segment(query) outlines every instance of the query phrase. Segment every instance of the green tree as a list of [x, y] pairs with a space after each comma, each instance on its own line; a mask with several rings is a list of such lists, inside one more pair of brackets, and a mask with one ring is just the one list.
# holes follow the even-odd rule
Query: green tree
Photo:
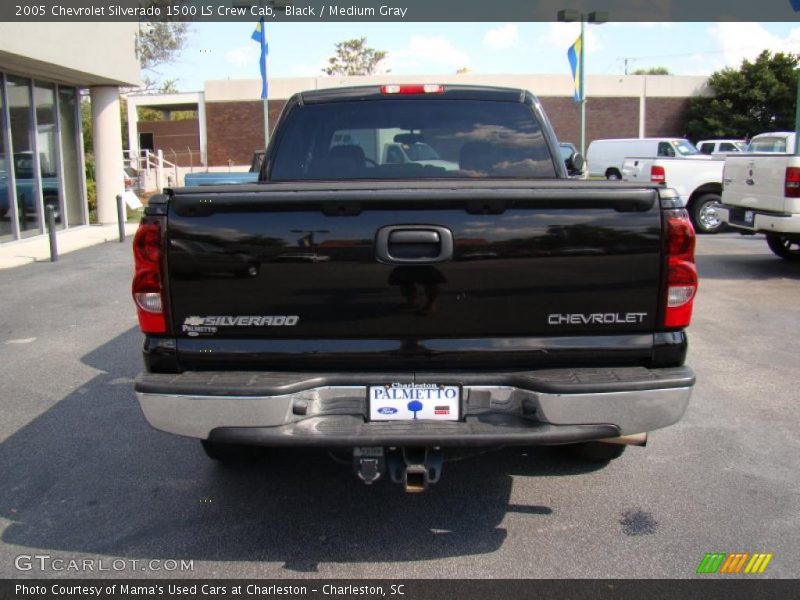
[[140, 66], [143, 71], [144, 91], [155, 91], [160, 93], [159, 87], [174, 91], [176, 80], [167, 80], [159, 85], [159, 77], [158, 68], [175, 60], [185, 47], [189, 30], [189, 23], [169, 21], [167, 22], [150, 22], [141, 24], [137, 38], [137, 50]]
[[378, 69], [379, 63], [386, 58], [388, 52], [366, 47], [366, 37], [357, 38], [335, 44], [335, 55], [328, 59], [328, 66], [321, 70], [328, 75], [343, 75], [350, 76], [374, 74]]
[[671, 74], [668, 68], [661, 66], [655, 66], [657, 67], [644, 68], [640, 68], [633, 71], [633, 75], [669, 75]]
[[800, 72], [800, 56], [781, 52], [773, 54], [765, 50], [753, 61], [744, 60], [739, 69], [727, 68], [710, 75], [709, 85], [714, 93], [714, 97], [697, 97], [690, 100], [687, 116], [687, 134], [694, 140], [708, 138], [742, 138], [769, 131], [794, 130], [797, 85]]

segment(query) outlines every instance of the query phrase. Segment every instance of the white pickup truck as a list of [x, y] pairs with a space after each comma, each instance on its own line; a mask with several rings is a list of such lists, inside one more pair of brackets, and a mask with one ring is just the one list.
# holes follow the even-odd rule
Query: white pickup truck
[[719, 217], [733, 228], [744, 234], [766, 233], [768, 247], [778, 256], [787, 260], [800, 261], [800, 156], [791, 154], [795, 149], [795, 134], [782, 132], [755, 136], [751, 142], [748, 153], [726, 156], [724, 169], [722, 203], [717, 209]]
[[656, 158], [630, 157], [624, 160], [622, 176], [625, 181], [639, 182], [664, 183], [676, 191], [682, 204], [688, 211], [696, 230], [701, 233], [716, 233], [725, 228], [716, 211], [721, 199], [724, 159], [708, 157], [704, 160], [689, 160], [678, 158], [660, 157]]

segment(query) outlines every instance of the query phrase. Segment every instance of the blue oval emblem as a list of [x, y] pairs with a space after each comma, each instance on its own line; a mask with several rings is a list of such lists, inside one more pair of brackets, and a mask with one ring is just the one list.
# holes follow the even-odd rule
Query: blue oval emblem
[[382, 407], [378, 409], [377, 408], [377, 412], [384, 415], [390, 415], [395, 414], [399, 411], [397, 409], [390, 407]]

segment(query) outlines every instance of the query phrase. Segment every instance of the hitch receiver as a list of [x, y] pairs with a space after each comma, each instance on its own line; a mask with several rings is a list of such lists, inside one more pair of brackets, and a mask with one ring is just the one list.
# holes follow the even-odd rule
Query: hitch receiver
[[439, 481], [443, 465], [443, 454], [440, 448], [413, 447], [409, 448], [401, 448], [389, 454], [387, 460], [390, 476], [394, 482], [404, 485], [405, 491], [409, 493], [417, 493], [425, 491], [429, 485]]

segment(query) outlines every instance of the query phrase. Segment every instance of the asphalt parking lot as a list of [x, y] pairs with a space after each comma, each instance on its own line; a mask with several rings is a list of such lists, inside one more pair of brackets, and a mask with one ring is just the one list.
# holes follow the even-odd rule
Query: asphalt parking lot
[[[132, 380], [140, 369], [140, 336], [129, 295], [131, 269], [130, 244], [109, 243], [63, 256], [58, 264], [39, 263], [0, 272], [0, 382], [0, 577], [99, 576], [154, 577], [544, 577], [691, 577], [706, 552], [773, 552], [765, 577], [795, 577], [800, 571], [800, 398], [798, 374], [800, 343], [800, 266], [773, 257], [762, 238], [724, 234], [699, 238], [698, 258], [701, 286], [690, 334], [690, 359], [699, 379], [687, 414], [680, 424], [653, 434], [646, 449], [632, 448], [620, 459], [602, 468], [574, 464], [550, 449], [506, 449], [446, 465], [442, 481], [423, 495], [405, 495], [400, 487], [383, 483], [369, 488], [356, 482], [348, 465], [339, 464], [322, 452], [280, 452], [273, 462], [225, 470], [207, 460], [197, 442], [153, 431], [146, 423], [132, 393]], [[45, 555], [60, 559], [127, 559], [124, 569], [100, 572], [17, 570], [19, 555]], [[193, 560], [192, 572], [155, 571], [143, 566], [153, 560]]]

